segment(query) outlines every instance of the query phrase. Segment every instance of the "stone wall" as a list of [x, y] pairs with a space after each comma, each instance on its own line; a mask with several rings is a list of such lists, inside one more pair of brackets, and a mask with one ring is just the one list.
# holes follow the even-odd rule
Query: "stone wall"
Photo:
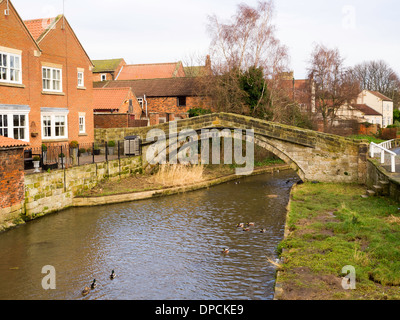
[[369, 159], [367, 163], [367, 179], [366, 184], [369, 189], [374, 190], [374, 186], [378, 186], [383, 188], [384, 195], [389, 197], [393, 199], [398, 202], [400, 202], [400, 182], [395, 180], [396, 179], [391, 178], [391, 174], [382, 167], [377, 160], [373, 159]]
[[33, 174], [25, 176], [25, 211], [26, 219], [30, 220], [49, 213], [70, 207], [73, 203], [73, 198], [84, 191], [94, 187], [101, 181], [107, 178], [114, 179], [123, 178], [128, 176], [133, 173], [141, 171], [141, 157], [132, 157], [107, 162], [85, 165], [71, 168], [64, 170], [56, 170], [49, 173], [43, 173]]
[[[279, 157], [296, 170], [302, 179], [311, 181], [316, 180], [323, 182], [365, 183], [367, 170], [368, 143], [338, 136], [261, 120], [249, 117], [234, 114], [218, 113], [177, 121], [177, 131], [187, 128], [198, 130], [205, 128], [253, 129], [255, 134], [255, 142]], [[144, 142], [148, 131], [152, 129], [161, 129], [167, 136], [169, 132], [169, 122], [152, 127], [115, 129], [103, 129], [95, 130], [95, 140], [101, 142], [112, 140], [120, 140], [129, 135], [139, 135]], [[143, 156], [147, 150], [143, 148]]]

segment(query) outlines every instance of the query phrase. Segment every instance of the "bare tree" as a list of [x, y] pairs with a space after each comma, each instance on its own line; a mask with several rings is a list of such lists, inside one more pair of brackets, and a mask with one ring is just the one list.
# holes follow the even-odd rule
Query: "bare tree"
[[350, 70], [344, 66], [344, 59], [342, 58], [338, 49], [330, 49], [320, 44], [314, 47], [309, 64], [308, 68], [310, 83], [314, 82], [315, 88], [315, 94], [316, 110], [322, 118], [324, 125], [324, 129], [328, 130], [328, 123], [331, 127], [336, 118], [337, 112], [341, 106], [351, 103], [358, 95], [360, 91], [359, 82], [355, 81]]
[[[271, 108], [279, 110], [281, 99], [280, 95], [279, 76], [283, 71], [287, 71], [287, 67], [289, 59], [287, 48], [280, 43], [275, 34], [275, 27], [272, 20], [274, 12], [274, 0], [263, 2], [259, 1], [257, 7], [252, 7], [245, 4], [240, 4], [235, 15], [227, 22], [223, 22], [215, 15], [209, 17], [208, 29], [212, 39], [210, 47], [214, 78], [208, 87], [212, 93], [217, 110], [221, 110], [242, 113], [249, 113], [254, 116], [265, 117], [269, 120], [279, 121], [276, 116], [282, 114], [275, 111], [271, 117]], [[256, 70], [261, 68], [263, 73], [263, 81], [257, 103], [250, 105], [246, 104], [247, 93], [241, 88], [240, 83], [247, 74], [253, 74], [248, 70]], [[260, 87], [258, 80], [256, 85]]]
[[368, 90], [377, 91], [387, 96], [396, 102], [394, 103], [398, 108], [400, 105], [400, 79], [397, 73], [383, 60], [375, 61], [364, 62], [356, 65], [352, 70], [353, 77], [360, 82], [361, 90]]

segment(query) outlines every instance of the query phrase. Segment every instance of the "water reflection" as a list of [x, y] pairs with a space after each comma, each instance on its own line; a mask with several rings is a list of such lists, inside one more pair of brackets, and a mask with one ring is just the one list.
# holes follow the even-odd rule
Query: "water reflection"
[[[162, 198], [102, 207], [71, 209], [42, 218], [0, 235], [0, 299], [167, 299], [191, 299], [195, 300], [210, 299], [273, 299], [274, 269], [267, 261], [267, 257], [275, 257], [275, 250], [283, 236], [287, 202], [291, 185], [297, 180], [297, 176], [290, 171], [272, 175], [264, 175], [242, 179], [240, 185], [232, 182], [204, 190]], [[45, 265], [55, 266], [57, 290], [42, 290], [41, 282], [44, 275], [40, 272]], [[236, 227], [237, 223], [254, 221], [255, 225], [248, 233]], [[95, 277], [98, 287], [83, 298], [81, 294], [84, 287], [90, 285]], [[113, 268], [118, 276], [113, 280], [108, 279]], [[220, 251], [225, 247], [230, 247], [230, 253], [226, 255]], [[266, 233], [260, 233], [260, 228], [266, 228]]]

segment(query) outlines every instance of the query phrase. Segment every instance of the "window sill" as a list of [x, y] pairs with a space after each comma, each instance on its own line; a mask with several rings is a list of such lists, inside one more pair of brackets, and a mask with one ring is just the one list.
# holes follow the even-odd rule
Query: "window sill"
[[45, 143], [53, 143], [64, 142], [68, 142], [68, 138], [63, 138], [59, 139], [42, 139], [42, 142]]
[[42, 95], [54, 95], [65, 96], [65, 93], [63, 92], [56, 92], [46, 91], [42, 91]]
[[0, 86], [14, 87], [17, 88], [25, 88], [25, 85], [21, 84], [14, 83], [0, 82]]
[[82, 87], [78, 86], [77, 89], [80, 90], [86, 90], [86, 87]]
[[88, 136], [88, 134], [86, 133], [79, 133], [78, 136]]

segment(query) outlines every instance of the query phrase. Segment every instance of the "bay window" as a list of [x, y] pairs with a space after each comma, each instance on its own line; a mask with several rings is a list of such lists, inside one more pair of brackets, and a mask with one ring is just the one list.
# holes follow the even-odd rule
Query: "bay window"
[[42, 108], [41, 118], [42, 126], [42, 136], [43, 140], [58, 139], [68, 139], [68, 124], [67, 120], [68, 116], [68, 109], [60, 109], [52, 108], [52, 110], [46, 110], [46, 108]]
[[30, 109], [28, 106], [6, 105], [0, 105], [0, 135], [6, 137], [24, 141], [29, 142], [29, 113]]

